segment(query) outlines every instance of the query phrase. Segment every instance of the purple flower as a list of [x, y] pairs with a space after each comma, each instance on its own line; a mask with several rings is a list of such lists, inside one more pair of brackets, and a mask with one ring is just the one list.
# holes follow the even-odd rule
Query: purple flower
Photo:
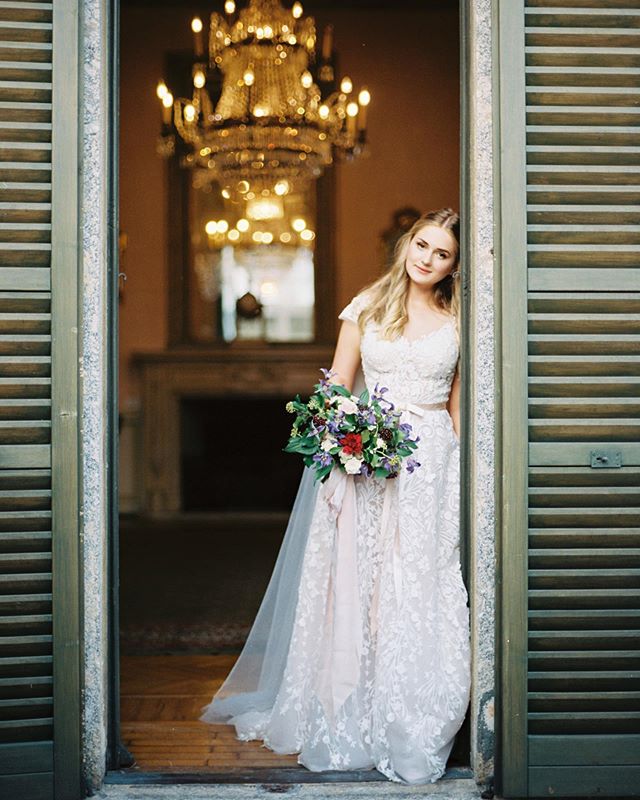
[[409, 473], [413, 473], [416, 468], [421, 466], [420, 462], [410, 457], [406, 461], [406, 468]]
[[398, 427], [399, 431], [407, 435], [410, 435], [412, 431], [412, 426], [408, 423], [400, 423]]
[[334, 462], [330, 453], [324, 452], [319, 452], [313, 455], [313, 461], [319, 464], [323, 467], [329, 466]]
[[372, 393], [371, 400], [374, 402], [384, 402], [391, 406], [390, 401], [386, 400], [382, 395], [388, 391], [388, 387], [381, 387], [377, 382]]
[[320, 372], [321, 371], [324, 377], [319, 381], [319, 393], [324, 396], [328, 396], [331, 394], [333, 387], [333, 383], [329, 379], [337, 373], [329, 369], [321, 368]]

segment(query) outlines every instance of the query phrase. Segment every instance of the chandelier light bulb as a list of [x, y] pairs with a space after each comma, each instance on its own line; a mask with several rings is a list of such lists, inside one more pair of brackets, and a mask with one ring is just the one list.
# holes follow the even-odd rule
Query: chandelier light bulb
[[242, 218], [237, 221], [236, 226], [239, 231], [243, 232], [247, 232], [250, 226], [250, 224], [248, 220], [244, 218]]
[[264, 232], [262, 235], [262, 243], [269, 244], [273, 241], [273, 234], [270, 232]]
[[230, 199], [231, 195], [228, 189], [224, 187], [221, 191], [221, 196], [225, 199]]
[[162, 100], [167, 93], [168, 89], [164, 81], [160, 81], [157, 85], [156, 93], [158, 98]]
[[273, 30], [270, 25], [269, 27], [268, 25], [264, 27], [264, 37], [267, 38], [271, 38], [273, 35]]
[[289, 192], [290, 188], [289, 182], [286, 180], [281, 180], [276, 183], [274, 187], [274, 190], [277, 196], [284, 196]]
[[360, 108], [357, 127], [364, 137], [364, 131], [367, 125], [367, 108], [371, 100], [371, 96], [368, 90], [364, 87], [360, 92], [358, 97]]
[[218, 231], [218, 225], [217, 221], [211, 220], [206, 223], [205, 227], [205, 231], [208, 236], [214, 236]]
[[347, 134], [349, 138], [355, 137], [357, 126], [356, 119], [358, 115], [359, 107], [356, 102], [349, 102], [346, 109], [347, 115]]
[[324, 120], [328, 119], [330, 112], [329, 107], [324, 104], [319, 107], [318, 111], [320, 118]]
[[261, 231], [256, 231], [252, 234], [252, 238], [254, 242], [258, 243], [262, 242], [263, 235]]
[[163, 106], [162, 115], [163, 124], [167, 125], [171, 125], [171, 120], [173, 101], [174, 99], [172, 94], [167, 91], [163, 96], [161, 101]]
[[217, 224], [217, 232], [222, 234], [226, 233], [229, 229], [229, 225], [227, 221], [225, 220], [220, 220]]
[[193, 80], [194, 86], [199, 89], [204, 87], [206, 80], [204, 72], [199, 69], [194, 72]]
[[296, 1], [293, 5], [292, 10], [292, 14], [295, 19], [299, 19], [303, 13], [303, 7], [300, 2]]
[[311, 74], [307, 69], [302, 74], [301, 79], [301, 83], [303, 87], [307, 89], [311, 87], [313, 82], [313, 78]]
[[193, 104], [190, 103], [184, 106], [184, 118], [187, 123], [190, 123], [194, 121], [196, 117], [196, 110]]
[[304, 218], [295, 218], [291, 224], [293, 229], [297, 232], [302, 232], [306, 227], [306, 222]]
[[251, 69], [247, 69], [243, 76], [243, 80], [246, 86], [251, 86], [255, 83], [255, 74]]
[[353, 84], [350, 78], [346, 76], [342, 79], [340, 86], [340, 90], [345, 94], [350, 94], [353, 89]]
[[287, 232], [284, 232], [280, 234], [280, 241], [286, 244], [287, 243], [291, 241], [291, 234]]
[[204, 48], [203, 25], [202, 20], [198, 17], [194, 17], [191, 22], [191, 26], [194, 36], [194, 46], [197, 57], [204, 54]]
[[240, 234], [238, 230], [234, 229], [231, 229], [228, 233], [228, 239], [232, 241], [236, 241], [240, 238]]
[[224, 7], [227, 14], [232, 14], [235, 12], [236, 6], [234, 0], [226, 0]]
[[315, 237], [315, 233], [309, 229], [305, 229], [300, 232], [300, 237], [305, 241], [312, 241]]

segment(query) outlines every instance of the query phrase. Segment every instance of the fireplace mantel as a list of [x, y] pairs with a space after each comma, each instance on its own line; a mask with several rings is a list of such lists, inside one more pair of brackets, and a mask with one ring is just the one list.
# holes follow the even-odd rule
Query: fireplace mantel
[[314, 345], [252, 345], [241, 343], [226, 348], [206, 349], [176, 349], [135, 353], [131, 361], [140, 372], [142, 387], [143, 439], [142, 467], [143, 481], [143, 512], [149, 514], [179, 513], [182, 509], [182, 493], [180, 483], [180, 402], [182, 397], [258, 395], [288, 398], [296, 394], [307, 395], [320, 376], [320, 367], [330, 366], [334, 348]]

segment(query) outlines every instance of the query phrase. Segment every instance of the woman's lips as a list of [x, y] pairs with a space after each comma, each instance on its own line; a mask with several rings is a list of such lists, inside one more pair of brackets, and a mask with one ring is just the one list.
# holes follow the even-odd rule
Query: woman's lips
[[424, 274], [430, 274], [431, 270], [424, 267], [422, 267], [416, 264], [415, 266], [416, 268], [417, 269]]

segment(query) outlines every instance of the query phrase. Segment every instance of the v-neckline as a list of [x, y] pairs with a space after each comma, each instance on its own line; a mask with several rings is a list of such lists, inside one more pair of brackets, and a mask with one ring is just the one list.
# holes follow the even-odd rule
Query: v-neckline
[[409, 344], [413, 344], [420, 341], [425, 340], [438, 333], [445, 328], [453, 324], [453, 319], [449, 319], [443, 324], [437, 328], [427, 333], [413, 339], [410, 339], [405, 336], [401, 334], [399, 338], [403, 339], [403, 340]]

